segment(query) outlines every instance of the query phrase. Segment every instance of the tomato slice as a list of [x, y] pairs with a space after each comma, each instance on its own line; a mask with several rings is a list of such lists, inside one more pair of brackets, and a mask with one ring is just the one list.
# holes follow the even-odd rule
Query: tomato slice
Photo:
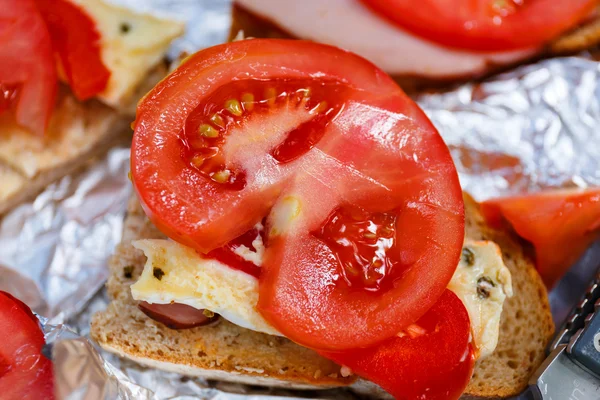
[[471, 378], [475, 360], [473, 347], [471, 343], [469, 316], [462, 302], [451, 291], [447, 290], [431, 309], [404, 333], [374, 347], [363, 349], [353, 349], [346, 352], [318, 352], [323, 356], [349, 368], [358, 375], [379, 385], [399, 400], [428, 399], [452, 400], [460, 397]]
[[80, 100], [85, 100], [93, 97], [104, 90], [108, 83], [110, 72], [102, 62], [100, 47], [100, 36], [96, 29], [95, 24], [88, 14], [77, 5], [68, 0], [35, 0], [36, 4], [42, 15], [48, 27], [54, 49], [59, 55], [61, 64], [73, 93]]
[[[464, 208], [456, 171], [444, 142], [425, 115], [386, 74], [360, 57], [329, 46], [301, 41], [252, 39], [221, 45], [196, 53], [149, 93], [139, 106], [132, 148], [132, 175], [136, 191], [149, 218], [170, 238], [204, 253], [223, 246], [267, 217], [265, 235], [266, 249], [260, 275], [259, 310], [270, 323], [289, 338], [308, 347], [333, 350], [369, 346], [389, 338], [422, 316], [444, 291], [458, 263], [464, 235]], [[346, 235], [340, 229], [355, 219], [357, 223]]]
[[532, 243], [535, 248], [537, 268], [547, 286], [552, 287], [598, 236], [600, 227], [600, 188], [593, 188], [584, 191], [568, 190], [556, 190], [526, 195], [494, 199], [481, 203], [482, 211], [491, 224], [498, 226], [502, 225], [503, 219], [509, 222], [519, 235]]
[[0, 292], [0, 332], [3, 338], [0, 348], [0, 391], [3, 399], [32, 399], [54, 399], [54, 389], [52, 363], [41, 352], [44, 341], [44, 335], [40, 328], [39, 323], [29, 308], [6, 292]]
[[37, 9], [33, 0], [0, 0], [0, 111], [10, 108], [14, 108], [17, 123], [37, 134], [43, 134], [48, 124], [53, 107], [57, 88], [57, 78], [51, 40], [45, 23]]
[[520, 49], [540, 46], [579, 24], [597, 7], [597, 0], [422, 0], [415, 6], [414, 0], [362, 0], [368, 5], [403, 28], [431, 41], [447, 46], [478, 51], [499, 51]]

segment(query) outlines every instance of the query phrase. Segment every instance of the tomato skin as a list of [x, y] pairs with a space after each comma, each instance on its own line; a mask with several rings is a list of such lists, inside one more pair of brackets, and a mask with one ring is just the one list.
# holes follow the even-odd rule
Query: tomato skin
[[[447, 147], [427, 117], [386, 74], [364, 59], [331, 46], [302, 41], [253, 39], [216, 46], [196, 53], [152, 90], [139, 105], [132, 147], [132, 174], [134, 186], [146, 213], [154, 224], [170, 238], [204, 253], [223, 246], [248, 231], [268, 213], [265, 257], [259, 280], [260, 292], [258, 308], [265, 319], [290, 339], [311, 348], [334, 350], [370, 346], [389, 338], [424, 315], [443, 293], [457, 265], [464, 238], [464, 209], [458, 177]], [[240, 155], [265, 168], [247, 174], [247, 185], [241, 190], [227, 190], [203, 176], [183, 159], [182, 130], [191, 113], [198, 108], [213, 110], [203, 102], [219, 88], [236, 80], [259, 79], [267, 85], [278, 79], [315, 82], [316, 78], [344, 86], [343, 106], [311, 151], [286, 163], [276, 163], [264, 150], [254, 155], [249, 149], [255, 142], [245, 143]], [[390, 288], [377, 293], [347, 286], [338, 280], [338, 266], [325, 244], [313, 235], [337, 206], [346, 203], [355, 205], [369, 212], [399, 212], [396, 227], [399, 246], [390, 250], [401, 265], [397, 272], [389, 276]], [[290, 196], [296, 196], [302, 205], [298, 225], [274, 235], [274, 209]], [[266, 130], [261, 125], [278, 116], [276, 110], [271, 114], [257, 114], [254, 135]]]
[[462, 302], [451, 291], [446, 290], [437, 302], [416, 324], [422, 327], [429, 327], [427, 334], [415, 337], [406, 336], [400, 337], [396, 336], [374, 347], [363, 349], [354, 349], [341, 353], [318, 351], [321, 355], [349, 368], [358, 375], [379, 385], [399, 400], [425, 399], [430, 400], [450, 400], [459, 398], [470, 380], [474, 366], [474, 356], [473, 347], [470, 341], [470, 323], [468, 314]]
[[481, 208], [484, 215], [491, 224], [498, 227], [503, 225], [503, 221], [507, 221], [520, 236], [532, 243], [535, 249], [537, 268], [544, 281], [549, 288], [553, 287], [564, 274], [598, 236], [600, 227], [600, 188], [594, 188], [583, 191], [569, 190], [554, 190], [526, 195], [493, 199], [483, 202]]
[[506, 0], [503, 7], [498, 9], [498, 0], [422, 0], [417, 8], [413, 0], [361, 0], [369, 6], [401, 27], [422, 37], [445, 46], [477, 51], [507, 51], [541, 46], [577, 25], [593, 11], [597, 4], [596, 0], [525, 0], [521, 6], [516, 0]]
[[[267, 214], [281, 188], [271, 187], [241, 204], [239, 192], [220, 192], [217, 185], [210, 185], [200, 198], [196, 187], [189, 182], [199, 179], [198, 174], [176, 156], [181, 152], [179, 139], [180, 131], [191, 111], [200, 105], [202, 98], [226, 83], [236, 80], [251, 78], [264, 79], [272, 76], [293, 79], [312, 79], [313, 74], [322, 74], [334, 79], [370, 89], [381, 95], [399, 90], [393, 81], [384, 73], [365, 60], [352, 55], [348, 65], [340, 65], [339, 59], [350, 54], [330, 46], [303, 41], [253, 39], [215, 46], [201, 51], [188, 58], [181, 66], [149, 92], [138, 105], [132, 149], [132, 176], [134, 185], [146, 213], [155, 225], [169, 237], [204, 253], [227, 244], [231, 240], [247, 232]], [[221, 215], [218, 221], [205, 221], [208, 207], [216, 205], [228, 205], [229, 213]], [[164, 201], [163, 195], [171, 197], [171, 201]], [[218, 232], [229, 232], [225, 237]], [[167, 160], [164, 154], [172, 155]]]
[[0, 347], [0, 391], [3, 399], [12, 400], [23, 399], [27, 400], [42, 399], [54, 399], [54, 387], [52, 363], [41, 352], [44, 343], [44, 335], [40, 328], [39, 323], [27, 306], [6, 292], [0, 292], [0, 333], [4, 338]]
[[16, 98], [12, 105], [15, 110], [15, 117], [18, 124], [39, 135], [43, 134], [48, 124], [54, 104], [57, 87], [57, 76], [51, 42], [47, 27], [35, 5], [34, 0], [0, 0], [0, 85], [17, 89]]
[[96, 30], [94, 21], [78, 6], [67, 0], [35, 0], [37, 6], [47, 24], [54, 48], [59, 55], [61, 64], [73, 93], [80, 101], [90, 99], [105, 89], [108, 83], [110, 72], [103, 63], [100, 51], [100, 36]]

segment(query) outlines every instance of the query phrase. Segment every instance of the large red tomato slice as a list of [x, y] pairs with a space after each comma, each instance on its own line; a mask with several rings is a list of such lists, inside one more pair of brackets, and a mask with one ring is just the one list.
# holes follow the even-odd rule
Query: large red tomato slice
[[402, 27], [429, 40], [448, 46], [479, 51], [493, 51], [512, 50], [540, 46], [580, 23], [589, 15], [597, 5], [597, 0], [423, 0], [416, 3], [412, 0], [362, 0], [367, 4]]
[[461, 396], [471, 377], [475, 359], [471, 340], [469, 316], [462, 302], [450, 291], [446, 290], [435, 305], [421, 318], [405, 332], [371, 348], [350, 350], [346, 352], [319, 352], [324, 356], [351, 369], [354, 373], [379, 385], [399, 400], [425, 399], [430, 400], [448, 400], [457, 399]]
[[2, 399], [15, 400], [54, 399], [54, 389], [52, 363], [41, 352], [44, 341], [44, 336], [36, 319], [27, 306], [7, 293], [0, 291], [0, 333], [2, 340], [0, 344], [0, 391]]
[[14, 108], [17, 123], [40, 135], [45, 131], [53, 108], [57, 85], [57, 78], [54, 59], [50, 37], [45, 23], [37, 9], [33, 0], [0, 0], [0, 112], [9, 108]]
[[85, 100], [93, 97], [104, 90], [110, 77], [110, 72], [103, 63], [100, 50], [100, 37], [96, 29], [94, 21], [80, 7], [68, 0], [35, 0], [36, 4], [48, 26], [54, 48], [60, 58], [61, 65], [71, 88], [78, 100]]
[[537, 266], [541, 276], [548, 287], [552, 287], [598, 236], [600, 227], [600, 188], [595, 188], [584, 191], [564, 190], [550, 191], [527, 195], [488, 200], [482, 204], [482, 211], [488, 220], [496, 226], [501, 225], [503, 219], [507, 220], [518, 234], [532, 243], [535, 248]]
[[169, 237], [205, 253], [229, 243], [268, 216], [265, 233], [266, 249], [260, 277], [259, 309], [266, 319], [290, 339], [309, 347], [333, 350], [368, 346], [389, 338], [422, 316], [443, 293], [456, 267], [464, 237], [464, 213], [460, 186], [448, 149], [426, 116], [387, 75], [360, 57], [329, 46], [301, 41], [251, 39], [222, 45], [198, 52], [152, 90], [139, 105], [132, 148], [132, 172], [135, 189], [149, 218]]

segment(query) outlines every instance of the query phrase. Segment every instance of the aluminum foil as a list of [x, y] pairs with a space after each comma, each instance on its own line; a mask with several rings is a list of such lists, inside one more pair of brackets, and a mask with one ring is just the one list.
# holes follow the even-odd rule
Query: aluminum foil
[[[50, 186], [32, 201], [17, 208], [0, 220], [0, 290], [8, 290], [22, 299], [40, 314], [50, 318], [43, 321], [48, 344], [46, 353], [52, 356], [55, 365], [57, 389], [61, 399], [212, 399], [216, 400], [355, 399], [354, 395], [342, 390], [319, 392], [289, 392], [193, 379], [142, 367], [97, 349], [89, 339], [89, 323], [93, 313], [106, 307], [107, 300], [103, 285], [107, 275], [107, 261], [120, 239], [127, 199], [132, 191], [128, 176], [129, 148], [115, 148], [83, 173], [66, 177]], [[502, 195], [532, 191], [553, 187], [600, 185], [600, 133], [595, 130], [600, 124], [600, 68], [598, 63], [581, 57], [550, 60], [524, 67], [481, 83], [471, 84], [443, 93], [421, 95], [417, 100], [428, 114], [450, 147], [464, 188], [479, 200]], [[139, 10], [168, 15], [188, 21], [187, 35], [174, 43], [170, 54], [175, 60], [181, 51], [190, 52], [226, 40], [230, 23], [230, 0], [109, 0]], [[557, 323], [562, 321], [599, 265], [600, 243], [596, 243], [582, 258], [550, 294], [553, 314]]]

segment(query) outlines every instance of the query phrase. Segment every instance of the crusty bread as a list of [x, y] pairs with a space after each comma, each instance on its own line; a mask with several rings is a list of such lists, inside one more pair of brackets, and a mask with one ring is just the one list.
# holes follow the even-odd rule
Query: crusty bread
[[[148, 366], [179, 372], [183, 374], [221, 380], [261, 385], [300, 388], [316, 386], [320, 388], [353, 384], [351, 388], [378, 398], [385, 397], [377, 386], [353, 377], [343, 378], [340, 373], [340, 367], [309, 350], [280, 337], [271, 336], [244, 329], [222, 320], [215, 325], [185, 330], [172, 330], [148, 317], [139, 311], [128, 287], [139, 278], [145, 262], [145, 255], [130, 244], [134, 239], [165, 237], [146, 218], [137, 199], [133, 198], [129, 204], [123, 239], [110, 263], [110, 276], [107, 286], [112, 301], [106, 310], [95, 315], [92, 321], [92, 337], [105, 349]], [[477, 205], [469, 196], [465, 196], [467, 216], [466, 234], [469, 238], [493, 240], [502, 248], [505, 262], [512, 274], [514, 295], [505, 305], [502, 317], [500, 338], [497, 350], [493, 355], [477, 363], [474, 376], [466, 391], [468, 397], [507, 397], [517, 394], [525, 388], [528, 378], [544, 358], [544, 350], [554, 330], [545, 289], [530, 260], [524, 255], [520, 246], [508, 234], [491, 229], [484, 222]]]
[[554, 326], [545, 287], [531, 261], [525, 254], [519, 242], [509, 233], [493, 229], [487, 226], [480, 212], [478, 204], [469, 196], [465, 196], [466, 222], [466, 236], [473, 240], [491, 240], [498, 244], [502, 251], [503, 260], [511, 272], [514, 295], [506, 300], [502, 315], [500, 335], [498, 345], [492, 356], [478, 362], [472, 379], [467, 389], [469, 395], [482, 397], [509, 397], [521, 392], [526, 387], [528, 379], [545, 357], [545, 350], [554, 332]]
[[[582, 22], [579, 26], [550, 43], [538, 54], [533, 55], [529, 60], [522, 60], [519, 64], [547, 57], [575, 54], [584, 50], [592, 50], [593, 54], [598, 56], [597, 47], [600, 43], [600, 5], [595, 17]], [[254, 14], [238, 4], [234, 4], [233, 11], [232, 25], [230, 31], [230, 40], [240, 37], [241, 32], [244, 37], [267, 38], [295, 38], [294, 36], [272, 22]], [[442, 88], [474, 78], [483, 79], [493, 74], [507, 70], [515, 65], [494, 65], [490, 64], [485, 72], [476, 76], [472, 76], [441, 78], [434, 78], [412, 75], [392, 76], [405, 91], [409, 94], [427, 89], [435, 89]]]
[[104, 152], [124, 135], [129, 128], [130, 117], [123, 117], [114, 110], [96, 101], [78, 102], [66, 89], [62, 88], [45, 137], [35, 136], [15, 124], [10, 114], [4, 114], [0, 119], [0, 203], [0, 215], [26, 199], [36, 194], [53, 181], [82, 167], [91, 158]]
[[120, 143], [130, 143], [132, 132], [130, 126], [135, 117], [135, 108], [137, 101], [141, 97], [168, 73], [168, 68], [165, 61], [153, 67], [133, 94], [131, 103], [118, 109], [114, 109], [96, 100], [81, 102], [76, 99], [66, 86], [61, 86], [54, 110], [46, 134], [41, 138], [16, 125], [10, 113], [5, 113], [0, 116], [0, 216], [24, 201], [36, 195], [51, 183], [86, 166], [109, 149]]
[[[125, 222], [123, 240], [110, 261], [110, 276], [107, 284], [109, 296], [113, 299], [107, 310], [95, 315], [92, 322], [92, 337], [105, 349], [136, 360], [142, 364], [192, 375], [248, 383], [297, 388], [326, 385], [331, 386], [347, 385], [356, 378], [345, 379], [339, 375], [340, 367], [315, 353], [284, 338], [255, 332], [239, 327], [221, 319], [216, 325], [176, 331], [150, 319], [138, 309], [128, 287], [138, 279], [145, 263], [145, 255], [130, 244], [132, 240], [147, 238], [161, 238], [165, 237], [149, 222], [136, 199], [132, 199], [128, 208], [128, 215]], [[130, 271], [125, 267], [134, 267]]]

